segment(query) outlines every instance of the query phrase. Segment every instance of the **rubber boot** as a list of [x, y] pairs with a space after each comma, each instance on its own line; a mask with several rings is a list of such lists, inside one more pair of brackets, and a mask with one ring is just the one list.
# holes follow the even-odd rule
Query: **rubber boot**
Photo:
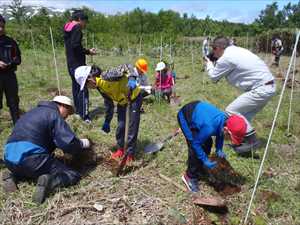
[[3, 188], [4, 192], [9, 193], [15, 192], [17, 189], [16, 180], [13, 174], [13, 173], [8, 170], [4, 170], [6, 171], [3, 171], [2, 176]]
[[50, 174], [46, 174], [39, 176], [39, 178], [38, 178], [35, 191], [32, 197], [32, 201], [38, 204], [39, 204], [43, 203], [46, 198], [51, 191], [51, 175]]

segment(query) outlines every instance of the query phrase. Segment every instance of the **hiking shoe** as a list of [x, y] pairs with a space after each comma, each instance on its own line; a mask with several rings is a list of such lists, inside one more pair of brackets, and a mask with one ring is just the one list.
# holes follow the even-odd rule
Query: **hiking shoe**
[[125, 152], [124, 153], [124, 149], [123, 148], [119, 148], [117, 151], [111, 154], [111, 158], [115, 160], [117, 160], [123, 157]]
[[8, 170], [4, 170], [6, 171], [3, 171], [2, 176], [3, 188], [4, 192], [9, 193], [15, 192], [17, 190], [17, 186], [15, 181], [15, 177], [14, 177], [13, 173]]
[[186, 186], [186, 188], [190, 191], [195, 193], [199, 192], [198, 179], [195, 179], [188, 177], [186, 173], [182, 176], [182, 180]]
[[47, 196], [50, 190], [51, 178], [52, 177], [48, 174], [44, 174], [44, 175], [39, 176], [39, 178], [38, 178], [35, 191], [32, 197], [32, 201], [38, 204], [39, 204], [43, 203]]

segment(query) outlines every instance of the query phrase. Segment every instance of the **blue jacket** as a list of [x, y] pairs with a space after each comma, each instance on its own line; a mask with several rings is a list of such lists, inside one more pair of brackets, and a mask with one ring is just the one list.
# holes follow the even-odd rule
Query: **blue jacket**
[[[208, 138], [214, 136], [216, 137], [216, 141], [215, 145], [217, 151], [222, 150], [224, 139], [223, 129], [226, 118], [226, 114], [214, 106], [206, 102], [199, 102], [192, 113], [192, 118], [188, 118], [189, 122], [185, 118], [181, 109], [178, 114], [179, 122], [180, 120], [182, 130], [186, 138], [190, 143], [196, 152], [198, 158], [202, 159], [203, 156], [207, 157], [201, 145], [205, 143]], [[192, 134], [192, 130], [194, 131]]]
[[44, 149], [50, 154], [55, 148], [59, 148], [68, 153], [74, 154], [82, 150], [82, 146], [81, 142], [75, 135], [69, 126], [59, 113], [58, 107], [56, 103], [51, 101], [46, 101], [44, 102], [40, 102], [37, 107], [31, 110], [21, 117], [17, 122], [12, 132], [12, 133], [8, 139], [7, 144], [15, 142], [29, 142], [38, 146]]

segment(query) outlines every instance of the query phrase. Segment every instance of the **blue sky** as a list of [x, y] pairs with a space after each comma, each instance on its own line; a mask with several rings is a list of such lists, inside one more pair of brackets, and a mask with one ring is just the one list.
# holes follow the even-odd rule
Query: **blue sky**
[[[271, 3], [274, 1], [260, 0], [207, 0], [132, 0], [23, 0], [23, 4], [30, 4], [56, 7], [61, 8], [79, 7], [84, 5], [106, 14], [114, 14], [118, 12], [122, 12], [129, 11], [137, 7], [153, 12], [157, 12], [161, 9], [166, 10], [170, 9], [182, 13], [186, 12], [189, 15], [194, 15], [198, 18], [204, 18], [208, 15], [214, 19], [221, 20], [226, 19], [233, 22], [241, 22], [248, 23], [253, 21], [258, 16], [260, 11], [265, 8], [266, 5]], [[296, 4], [297, 0], [281, 0], [277, 1], [280, 8], [281, 8], [289, 2]], [[3, 3], [9, 3], [11, 0], [0, 0], [0, 6]]]

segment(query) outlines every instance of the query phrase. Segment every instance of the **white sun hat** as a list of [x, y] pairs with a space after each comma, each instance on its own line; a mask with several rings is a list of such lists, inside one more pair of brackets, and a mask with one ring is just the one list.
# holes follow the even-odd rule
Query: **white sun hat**
[[69, 97], [60, 95], [59, 96], [55, 96], [52, 101], [66, 105], [71, 106], [73, 109], [73, 103], [71, 99]]
[[166, 66], [164, 62], [159, 62], [157, 65], [155, 70], [157, 71], [161, 71], [161, 70], [165, 69]]
[[77, 82], [80, 86], [80, 90], [83, 90], [88, 76], [89, 75], [91, 70], [91, 66], [81, 66], [77, 68], [76, 67], [75, 74], [75, 78]]

